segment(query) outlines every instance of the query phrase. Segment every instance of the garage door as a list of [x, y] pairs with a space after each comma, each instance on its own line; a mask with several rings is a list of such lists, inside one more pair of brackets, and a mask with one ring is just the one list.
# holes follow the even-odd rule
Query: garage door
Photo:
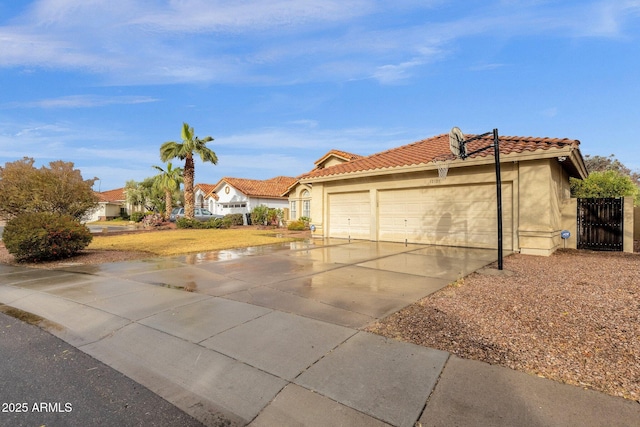
[[[419, 188], [382, 191], [378, 193], [378, 213], [379, 217], [378, 240], [387, 241], [409, 242], [455, 246], [491, 248], [497, 248], [497, 221], [495, 184], [481, 184], [460, 186]], [[503, 227], [503, 246], [505, 250], [512, 250], [513, 245], [512, 230], [513, 209], [511, 182], [502, 185]]]
[[370, 228], [370, 221], [371, 213], [369, 191], [365, 192], [343, 193], [329, 195], [329, 236], [338, 238], [371, 239]]

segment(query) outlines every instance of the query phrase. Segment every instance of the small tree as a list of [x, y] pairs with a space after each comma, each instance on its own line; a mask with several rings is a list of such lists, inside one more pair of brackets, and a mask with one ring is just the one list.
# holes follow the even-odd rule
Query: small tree
[[580, 180], [572, 178], [570, 182], [572, 196], [579, 198], [623, 197], [631, 196], [635, 198], [633, 203], [637, 205], [640, 200], [640, 191], [629, 176], [621, 173], [615, 170], [607, 170], [600, 172], [593, 172], [584, 180]]
[[590, 173], [593, 172], [602, 172], [610, 170], [616, 171], [623, 175], [629, 176], [632, 181], [635, 185], [640, 186], [640, 174], [631, 170], [623, 164], [612, 154], [607, 157], [597, 155], [595, 156], [585, 155], [585, 165]]
[[4, 167], [0, 167], [0, 217], [10, 219], [26, 213], [48, 212], [60, 215], [69, 215], [77, 220], [81, 219], [97, 207], [98, 198], [92, 187], [97, 178], [84, 180], [79, 170], [74, 168], [74, 164], [70, 162], [58, 161], [49, 162], [49, 167], [34, 168], [34, 158], [25, 157], [21, 160], [6, 163]]
[[165, 193], [164, 219], [168, 221], [171, 213], [172, 207], [173, 194], [179, 191], [180, 185], [183, 181], [182, 175], [183, 171], [182, 168], [173, 168], [171, 162], [168, 162], [166, 170], [161, 167], [153, 165], [153, 167], [161, 173], [155, 176], [155, 185]]
[[142, 207], [144, 211], [162, 211], [164, 208], [164, 192], [159, 189], [155, 184], [155, 177], [149, 177], [140, 182], [136, 182], [135, 180], [128, 180], [125, 185], [125, 195], [127, 203], [133, 206], [138, 206]]

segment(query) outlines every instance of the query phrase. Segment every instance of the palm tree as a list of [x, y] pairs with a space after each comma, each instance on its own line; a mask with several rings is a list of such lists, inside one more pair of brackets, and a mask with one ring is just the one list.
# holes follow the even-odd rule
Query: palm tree
[[181, 134], [182, 139], [182, 143], [171, 141], [163, 143], [160, 149], [160, 156], [163, 162], [176, 158], [185, 161], [183, 174], [184, 184], [185, 210], [185, 217], [190, 218], [194, 218], [194, 209], [195, 201], [193, 188], [195, 171], [193, 155], [195, 154], [199, 155], [202, 161], [217, 164], [218, 159], [215, 152], [205, 146], [207, 142], [213, 141], [212, 137], [208, 136], [202, 139], [195, 136], [193, 127], [189, 127], [188, 123], [183, 123]]
[[169, 217], [172, 210], [172, 195], [180, 186], [183, 182], [183, 169], [179, 167], [173, 169], [171, 161], [167, 165], [166, 170], [159, 166], [153, 165], [152, 167], [161, 172], [155, 178], [155, 185], [163, 191], [165, 192], [165, 220], [169, 221]]

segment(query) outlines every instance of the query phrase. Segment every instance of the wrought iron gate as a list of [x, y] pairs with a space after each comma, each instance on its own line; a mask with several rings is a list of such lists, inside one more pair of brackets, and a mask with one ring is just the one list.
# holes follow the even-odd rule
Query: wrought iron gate
[[578, 230], [577, 249], [587, 249], [599, 251], [623, 251], [624, 198], [578, 198], [577, 226]]

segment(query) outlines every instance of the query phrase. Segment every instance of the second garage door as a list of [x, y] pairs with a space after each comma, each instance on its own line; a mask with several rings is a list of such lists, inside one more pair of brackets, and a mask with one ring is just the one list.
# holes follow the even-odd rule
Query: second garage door
[[[379, 191], [378, 196], [378, 240], [387, 241], [409, 242], [455, 246], [491, 248], [497, 248], [496, 186], [488, 183], [455, 187], [434, 187]], [[510, 182], [502, 185], [503, 235], [503, 246], [505, 250], [512, 250], [513, 245], [512, 230], [512, 186]]]
[[366, 192], [341, 193], [329, 195], [329, 236], [338, 238], [371, 239], [370, 224], [371, 211], [370, 204], [370, 194], [367, 190]]

